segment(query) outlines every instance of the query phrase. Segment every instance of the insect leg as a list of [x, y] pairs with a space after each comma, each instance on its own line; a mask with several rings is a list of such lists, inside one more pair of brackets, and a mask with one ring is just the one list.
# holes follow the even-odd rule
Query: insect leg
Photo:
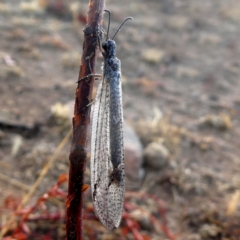
[[91, 77], [95, 77], [97, 81], [99, 78], [102, 78], [102, 74], [88, 74], [88, 75], [78, 80], [76, 83], [78, 83], [83, 80], [88, 79]]

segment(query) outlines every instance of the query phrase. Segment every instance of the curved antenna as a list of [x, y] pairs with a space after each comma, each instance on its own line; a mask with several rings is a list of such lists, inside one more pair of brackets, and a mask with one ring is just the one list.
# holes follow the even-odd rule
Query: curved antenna
[[110, 23], [111, 13], [109, 10], [103, 10], [108, 13], [109, 17], [108, 22], [108, 26], [107, 30], [106, 41], [108, 40], [109, 36]]
[[117, 30], [112, 39], [113, 40], [122, 27], [125, 23], [126, 21], [134, 19], [131, 17], [127, 17], [129, 18], [126, 18]]

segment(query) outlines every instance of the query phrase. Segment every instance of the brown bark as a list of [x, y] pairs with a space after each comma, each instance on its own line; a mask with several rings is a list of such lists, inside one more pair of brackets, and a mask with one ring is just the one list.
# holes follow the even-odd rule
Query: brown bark
[[[87, 132], [90, 121], [90, 106], [87, 105], [91, 102], [94, 79], [93, 75], [90, 77], [78, 82], [76, 93], [73, 123], [73, 134], [69, 158], [70, 162], [69, 177], [68, 200], [67, 207], [67, 218], [66, 222], [67, 240], [77, 240], [82, 239], [82, 217], [83, 195], [82, 189], [84, 182], [84, 176], [87, 154]], [[103, 17], [104, 0], [89, 0], [89, 9], [87, 17], [87, 23], [84, 29], [84, 36], [83, 51], [79, 75], [79, 80], [90, 74], [95, 74], [95, 67], [96, 55], [98, 44], [97, 38], [101, 37], [102, 15]]]

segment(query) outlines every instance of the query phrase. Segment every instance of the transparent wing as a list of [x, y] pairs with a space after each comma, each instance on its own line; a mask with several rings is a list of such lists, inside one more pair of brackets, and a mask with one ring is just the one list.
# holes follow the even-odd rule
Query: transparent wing
[[[120, 137], [122, 140], [121, 150], [122, 158], [121, 164], [116, 168], [113, 167], [113, 161], [111, 158], [110, 129], [110, 107], [111, 101], [110, 97], [111, 91], [110, 85], [103, 80], [99, 85], [96, 98], [96, 102], [94, 108], [92, 126], [91, 155], [91, 183], [92, 195], [95, 212], [104, 226], [109, 230], [119, 226], [121, 220], [125, 188], [124, 177], [123, 150], [123, 141], [122, 132], [120, 132]], [[119, 100], [121, 106], [121, 97]], [[115, 139], [111, 139], [112, 142]], [[119, 88], [120, 92], [121, 88]], [[122, 109], [121, 114], [122, 116]]]
[[112, 171], [112, 165], [110, 160], [109, 125], [109, 115], [110, 113], [109, 108], [110, 92], [109, 85], [102, 80], [98, 87], [95, 106], [94, 107], [92, 127], [91, 154], [91, 183], [92, 195], [95, 212], [103, 224], [106, 228], [112, 230], [115, 226], [113, 221], [108, 212], [112, 210], [108, 203], [111, 201], [111, 196], [109, 196], [109, 172]]

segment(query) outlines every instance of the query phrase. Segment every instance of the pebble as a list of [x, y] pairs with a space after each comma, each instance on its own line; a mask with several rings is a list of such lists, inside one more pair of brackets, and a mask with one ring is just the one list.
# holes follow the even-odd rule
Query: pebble
[[157, 142], [153, 142], [148, 145], [147, 146], [144, 151], [144, 157], [145, 165], [156, 170], [160, 170], [161, 169], [167, 164], [170, 153], [168, 149], [161, 143]]
[[231, 129], [233, 125], [232, 122], [230, 115], [226, 114], [227, 113], [223, 113], [219, 115], [215, 115], [211, 114], [200, 118], [199, 120], [199, 124], [201, 125], [205, 125], [213, 127], [217, 129], [227, 130]]
[[157, 49], [153, 48], [146, 50], [142, 52], [142, 59], [146, 62], [150, 63], [154, 63], [154, 64], [158, 63], [164, 58], [165, 54], [162, 50]]
[[141, 180], [144, 174], [144, 170], [142, 169], [143, 159], [143, 148], [138, 136], [132, 127], [125, 121], [124, 124], [124, 136], [125, 156], [125, 165], [126, 183], [126, 187], [128, 190], [132, 189], [132, 190], [137, 188], [140, 187]]
[[142, 228], [143, 229], [148, 230], [152, 230], [153, 227], [151, 223], [149, 214], [148, 213], [143, 211], [139, 209], [136, 209], [130, 213], [130, 217], [134, 220], [138, 222]]
[[202, 238], [216, 237], [219, 233], [220, 235], [221, 230], [218, 226], [211, 224], [204, 224], [199, 230], [199, 234], [200, 234]]
[[199, 76], [199, 71], [193, 68], [183, 66], [179, 66], [177, 69], [177, 77], [181, 77], [194, 78]]
[[183, 16], [171, 16], [170, 18], [169, 16], [167, 23], [166, 21], [166, 25], [169, 29], [177, 31], [182, 31], [187, 28], [187, 27], [189, 24], [189, 19], [187, 17]]

